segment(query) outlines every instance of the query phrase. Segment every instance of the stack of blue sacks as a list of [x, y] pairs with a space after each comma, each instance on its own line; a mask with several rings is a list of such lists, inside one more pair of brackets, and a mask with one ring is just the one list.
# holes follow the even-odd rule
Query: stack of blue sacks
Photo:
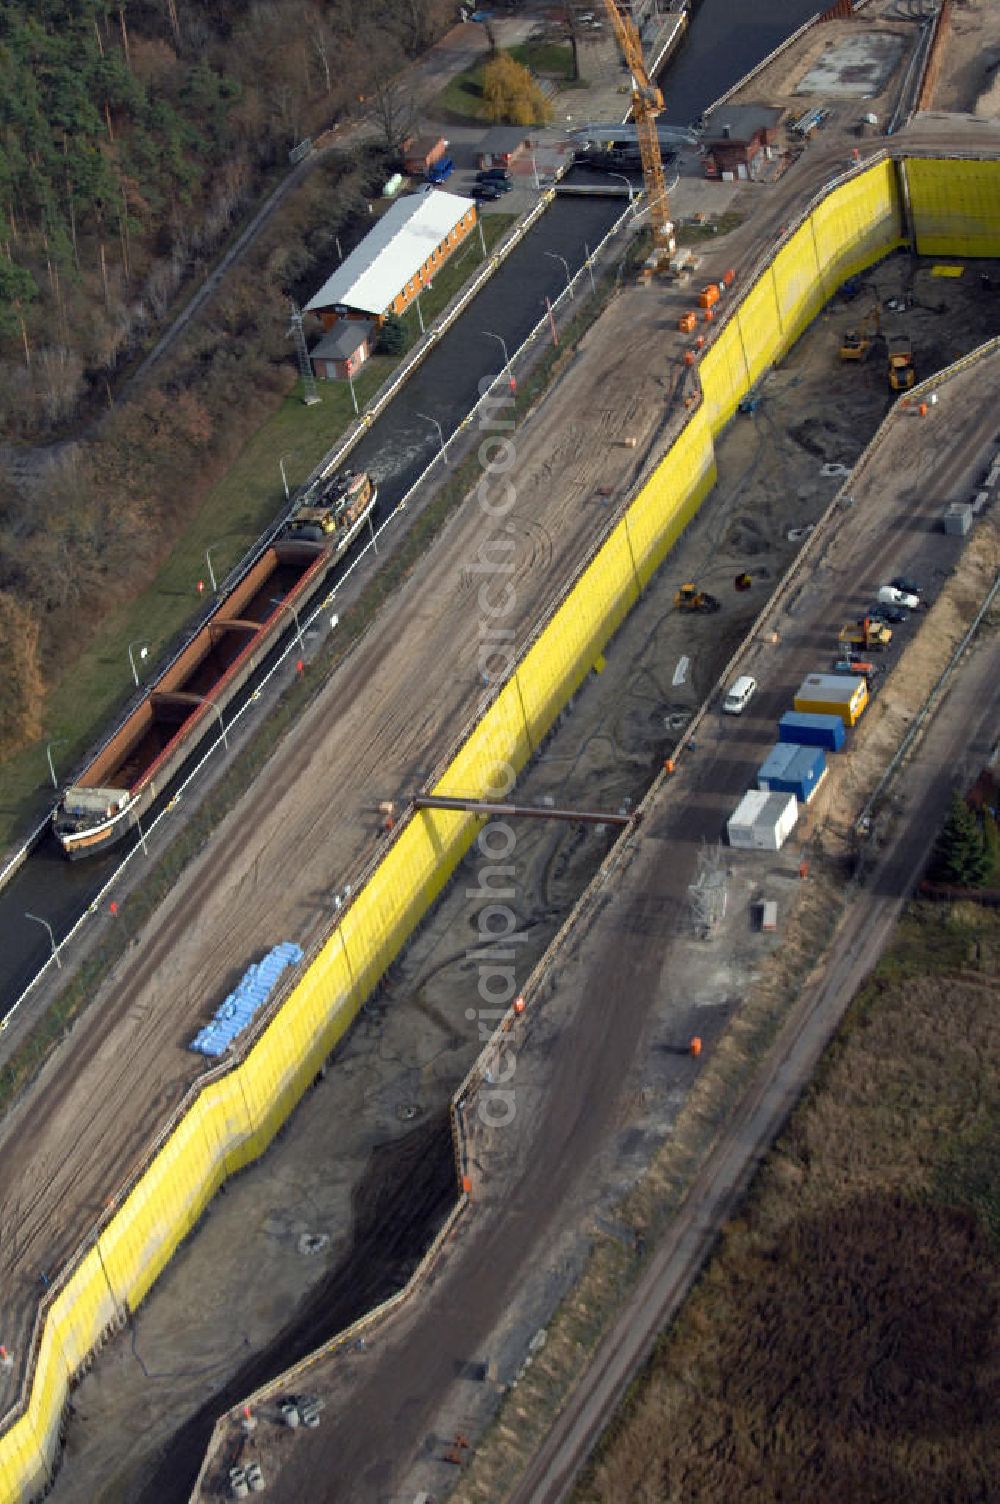
[[211, 1022], [197, 1034], [190, 1047], [206, 1056], [215, 1057], [222, 1055], [249, 1024], [258, 1010], [265, 1005], [283, 971], [289, 966], [297, 964], [303, 959], [303, 949], [291, 942], [283, 942], [271, 950], [262, 961], [250, 966], [236, 988], [218, 1008]]

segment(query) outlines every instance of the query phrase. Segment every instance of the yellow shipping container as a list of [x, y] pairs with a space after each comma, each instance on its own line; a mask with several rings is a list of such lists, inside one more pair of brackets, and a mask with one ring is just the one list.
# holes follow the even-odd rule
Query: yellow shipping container
[[794, 710], [798, 712], [821, 714], [833, 714], [839, 716], [847, 727], [854, 726], [866, 708], [869, 699], [867, 681], [862, 677], [826, 674], [810, 674], [802, 683], [793, 701]]

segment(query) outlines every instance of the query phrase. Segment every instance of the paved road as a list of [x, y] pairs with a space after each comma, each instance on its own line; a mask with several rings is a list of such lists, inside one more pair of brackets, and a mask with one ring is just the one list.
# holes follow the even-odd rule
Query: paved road
[[733, 1119], [611, 1331], [607, 1334], [539, 1452], [531, 1460], [509, 1504], [558, 1504], [565, 1499], [598, 1438], [661, 1331], [675, 1316], [721, 1230], [808, 1081], [856, 992], [890, 940], [902, 906], [923, 867], [954, 785], [983, 766], [1000, 732], [1000, 690], [995, 642], [989, 637], [972, 650], [951, 685], [906, 773], [904, 814], [895, 838], [872, 872], [865, 890], [848, 910], [829, 948], [830, 964], [803, 993]]

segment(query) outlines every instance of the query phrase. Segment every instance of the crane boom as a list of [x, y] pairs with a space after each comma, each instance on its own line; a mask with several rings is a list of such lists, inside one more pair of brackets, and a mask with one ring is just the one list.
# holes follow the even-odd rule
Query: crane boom
[[620, 10], [617, 0], [602, 0], [625, 61], [632, 75], [632, 111], [636, 129], [653, 234], [654, 258], [658, 261], [673, 254], [676, 248], [669, 212], [669, 205], [659, 140], [655, 122], [663, 107], [662, 93], [646, 72], [638, 30], [632, 17]]

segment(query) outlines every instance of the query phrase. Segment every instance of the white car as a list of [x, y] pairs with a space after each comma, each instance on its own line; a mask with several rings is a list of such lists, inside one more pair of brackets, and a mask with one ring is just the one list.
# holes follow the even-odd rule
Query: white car
[[722, 708], [725, 713], [738, 715], [742, 714], [753, 695], [757, 687], [755, 679], [750, 676], [742, 675], [733, 683], [725, 697]]
[[915, 609], [919, 607], [921, 601], [917, 595], [902, 590], [890, 585], [883, 585], [878, 590], [877, 599], [880, 604], [898, 606], [910, 609]]

